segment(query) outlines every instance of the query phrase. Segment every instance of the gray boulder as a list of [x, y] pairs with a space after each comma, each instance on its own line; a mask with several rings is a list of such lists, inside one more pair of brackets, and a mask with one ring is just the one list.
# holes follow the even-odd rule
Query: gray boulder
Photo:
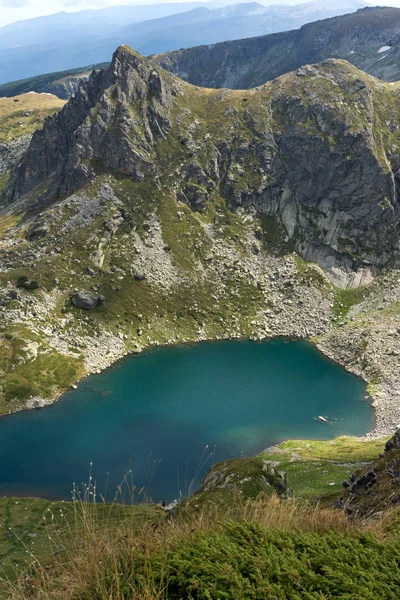
[[103, 304], [105, 300], [104, 296], [95, 294], [91, 292], [84, 291], [80, 291], [73, 296], [71, 300], [73, 305], [78, 308], [85, 310], [90, 310], [98, 306]]
[[142, 281], [146, 279], [146, 275], [142, 273], [135, 273], [134, 275], [134, 279], [137, 281]]
[[28, 239], [31, 240], [38, 239], [44, 237], [48, 235], [50, 231], [50, 227], [48, 223], [46, 222], [41, 221], [41, 222], [34, 223], [30, 228], [28, 232]]

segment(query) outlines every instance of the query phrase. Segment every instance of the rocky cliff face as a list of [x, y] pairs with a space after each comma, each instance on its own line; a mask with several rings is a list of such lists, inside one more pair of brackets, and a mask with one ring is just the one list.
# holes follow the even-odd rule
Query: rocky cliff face
[[82, 82], [87, 82], [90, 77], [90, 72], [83, 73], [64, 77], [51, 82], [50, 84], [45, 87], [44, 91], [48, 93], [52, 93], [61, 99], [68, 100], [78, 92], [79, 87]]
[[249, 93], [211, 93], [190, 87], [161, 71], [124, 46], [118, 50], [109, 69], [95, 74], [58, 115], [49, 119], [43, 129], [35, 133], [29, 149], [15, 176], [16, 196], [22, 197], [41, 185], [40, 201], [45, 202], [68, 195], [94, 180], [99, 173], [109, 171], [137, 182], [157, 180], [162, 189], [171, 190], [178, 201], [188, 204], [194, 211], [206, 211], [216, 197], [222, 197], [231, 211], [252, 210], [275, 217], [285, 227], [287, 239], [305, 259], [315, 261], [333, 273], [335, 269], [374, 274], [392, 260], [398, 249], [398, 196], [397, 121], [398, 91], [365, 76], [346, 63], [329, 60], [320, 66], [306, 67]]
[[115, 55], [110, 69], [93, 74], [88, 83], [80, 88], [78, 93], [58, 116], [49, 120], [43, 130], [36, 132], [24, 161], [18, 173], [16, 184], [16, 195], [23, 196], [45, 180], [48, 184], [47, 191], [43, 194], [43, 198], [69, 194], [96, 178], [92, 161], [100, 162], [103, 169], [110, 169], [138, 180], [143, 179], [145, 173], [150, 175], [153, 169], [154, 141], [170, 129], [170, 122], [168, 117], [172, 94], [176, 92], [174, 86], [168, 87], [154, 68], [129, 49], [121, 47]]
[[396, 81], [400, 79], [399, 59], [400, 55], [400, 9], [378, 7], [361, 9], [354, 13], [310, 23], [297, 30], [246, 39], [225, 42], [213, 45], [201, 46], [165, 53], [154, 57], [154, 61], [179, 77], [193, 84], [206, 87], [246, 89], [260, 85], [283, 74], [307, 64], [319, 62], [332, 57], [346, 60], [368, 73], [387, 81]]
[[353, 518], [377, 518], [381, 516], [387, 511], [400, 506], [400, 429], [395, 434], [386, 444], [385, 451], [377, 461], [367, 468], [356, 473], [348, 481], [344, 483], [346, 490], [338, 504], [346, 510], [347, 514]]

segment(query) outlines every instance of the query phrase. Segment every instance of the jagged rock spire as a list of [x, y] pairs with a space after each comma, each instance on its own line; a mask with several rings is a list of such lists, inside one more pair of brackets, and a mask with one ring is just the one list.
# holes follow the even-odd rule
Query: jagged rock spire
[[169, 115], [173, 96], [177, 94], [180, 85], [168, 74], [168, 82], [163, 78], [161, 70], [126, 46], [119, 46], [108, 69], [92, 74], [88, 82], [83, 83], [76, 94], [59, 114], [47, 120], [43, 129], [35, 133], [30, 147], [17, 172], [16, 185], [16, 196], [23, 196], [46, 181], [46, 188], [41, 195], [44, 199], [70, 194], [95, 178], [95, 163], [106, 170], [116, 171], [140, 180], [152, 169], [154, 146], [154, 141], [165, 134], [170, 128]]

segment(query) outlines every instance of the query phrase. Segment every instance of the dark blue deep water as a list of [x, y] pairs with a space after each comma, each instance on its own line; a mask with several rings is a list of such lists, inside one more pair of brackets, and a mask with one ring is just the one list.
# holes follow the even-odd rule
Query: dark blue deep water
[[[332, 438], [342, 434], [363, 435], [374, 426], [373, 408], [365, 399], [366, 389], [365, 383], [324, 357], [309, 343], [274, 340], [261, 343], [230, 341], [157, 349], [139, 356], [130, 356], [102, 374], [83, 379], [77, 390], [69, 392], [57, 403], [45, 409], [20, 413], [0, 419], [0, 495], [26, 495], [70, 499], [73, 481], [78, 485], [88, 480], [89, 464], [93, 462], [92, 472], [99, 492], [105, 492], [107, 479], [109, 501], [127, 469], [132, 469], [132, 480], [138, 489], [144, 486], [148, 495], [157, 501], [168, 501], [188, 491], [190, 482], [203, 458], [205, 470], [214, 461], [256, 453], [287, 438]], [[314, 420], [319, 414], [335, 420], [330, 426]]]

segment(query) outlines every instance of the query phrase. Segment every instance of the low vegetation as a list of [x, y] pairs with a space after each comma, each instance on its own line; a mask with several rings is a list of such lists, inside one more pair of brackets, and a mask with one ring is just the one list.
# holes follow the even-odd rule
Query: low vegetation
[[284, 442], [260, 455], [265, 459], [270, 461], [287, 474], [290, 485], [296, 497], [318, 502], [324, 505], [332, 504], [335, 498], [342, 493], [342, 482], [348, 479], [352, 473], [376, 460], [382, 451], [386, 439], [376, 439], [368, 441], [350, 437], [343, 436], [332, 440], [323, 441], [315, 440], [293, 440]]
[[337, 324], [345, 319], [352, 307], [360, 303], [367, 298], [370, 292], [370, 288], [367, 285], [363, 287], [342, 289], [340, 288], [335, 288], [333, 310], [333, 321]]
[[26, 134], [32, 133], [40, 127], [41, 127], [46, 117], [61, 109], [66, 102], [49, 94], [43, 94], [27, 93], [13, 98], [0, 98], [0, 143], [11, 141]]
[[[156, 600], [167, 599], [216, 600], [310, 598], [364, 598], [373, 600], [395, 598], [400, 584], [400, 552], [395, 536], [382, 532], [362, 530], [348, 523], [342, 512], [308, 506], [297, 500], [286, 500], [260, 495], [254, 500], [243, 501], [238, 495], [231, 508], [221, 507], [212, 503], [199, 512], [187, 511], [165, 518], [164, 511], [133, 507], [102, 507], [85, 503], [76, 505], [69, 516], [64, 506], [53, 505], [46, 508], [46, 519], [40, 527], [47, 533], [47, 555], [45, 559], [34, 558], [30, 548], [26, 552], [33, 557], [32, 566], [19, 577], [12, 576], [5, 582], [4, 593], [11, 600], [41, 599], [86, 600]], [[66, 524], [59, 526], [63, 518]]]
[[25, 402], [30, 398], [37, 396], [42, 397], [49, 393], [54, 396], [61, 393], [84, 375], [84, 368], [79, 358], [62, 354], [49, 347], [43, 338], [27, 329], [19, 327], [9, 327], [4, 335], [0, 353], [0, 369], [6, 372], [0, 394], [0, 410], [3, 414], [21, 407], [21, 401]]

